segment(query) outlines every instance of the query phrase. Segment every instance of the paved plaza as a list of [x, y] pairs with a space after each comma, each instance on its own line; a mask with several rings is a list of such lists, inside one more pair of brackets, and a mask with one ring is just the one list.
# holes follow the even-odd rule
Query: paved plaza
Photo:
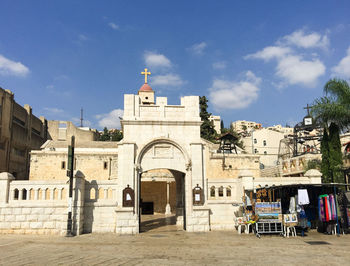
[[349, 251], [350, 245], [350, 235], [334, 236], [325, 235], [312, 231], [306, 237], [286, 238], [278, 236], [263, 236], [259, 239], [253, 235], [239, 235], [235, 232], [188, 233], [177, 229], [175, 225], [166, 225], [167, 222], [173, 223], [171, 219], [166, 220], [156, 216], [156, 220], [146, 219], [144, 233], [132, 236], [109, 234], [87, 234], [72, 238], [56, 236], [3, 235], [0, 239], [0, 265], [54, 265], [58, 264], [71, 265], [169, 265], [272, 265], [349, 265], [350, 257]]

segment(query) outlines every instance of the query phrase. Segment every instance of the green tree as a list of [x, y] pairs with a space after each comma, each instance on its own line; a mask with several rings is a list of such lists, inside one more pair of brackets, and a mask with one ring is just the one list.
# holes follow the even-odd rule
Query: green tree
[[342, 170], [343, 161], [342, 158], [341, 146], [339, 134], [340, 134], [339, 128], [335, 123], [331, 123], [329, 129], [329, 141], [328, 145], [329, 151], [329, 167], [331, 175], [331, 181], [336, 183], [340, 183], [344, 182], [344, 180]]
[[123, 139], [123, 134], [119, 129], [118, 131], [117, 129], [113, 131], [111, 135], [111, 140], [114, 141], [119, 141]]
[[207, 105], [208, 100], [207, 100], [206, 96], [200, 96], [199, 100], [200, 108], [200, 115], [201, 119], [203, 122], [201, 126], [201, 137], [205, 139], [210, 141], [215, 142], [216, 135], [217, 135], [215, 130], [214, 127], [213, 122], [209, 120], [209, 118], [211, 115], [211, 113], [208, 113], [207, 109], [208, 107], [208, 103]]
[[110, 133], [109, 132], [107, 128], [108, 127], [104, 127], [103, 133], [100, 135], [99, 141], [110, 141], [111, 139]]
[[326, 84], [324, 88], [325, 96], [315, 100], [314, 105], [312, 109], [312, 113], [319, 122], [323, 124], [324, 130], [324, 136], [321, 144], [322, 160], [322, 165], [321, 169], [323, 176], [323, 182], [343, 182], [342, 173], [342, 157], [340, 140], [339, 135], [341, 131], [347, 129], [350, 124], [350, 86], [345, 80], [337, 79], [331, 79]]
[[321, 167], [322, 161], [318, 159], [315, 159], [308, 161], [306, 167], [305, 166], [305, 171], [307, 171], [311, 169], [314, 169], [321, 170]]
[[321, 150], [322, 158], [321, 165], [322, 181], [325, 183], [330, 183], [331, 181], [331, 174], [329, 160], [329, 140], [328, 133], [326, 128], [324, 128], [323, 133], [323, 135], [321, 143]]

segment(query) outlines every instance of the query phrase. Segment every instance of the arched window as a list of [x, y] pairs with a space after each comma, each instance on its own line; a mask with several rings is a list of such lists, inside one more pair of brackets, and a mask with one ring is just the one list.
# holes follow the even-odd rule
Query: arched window
[[226, 197], [231, 197], [231, 188], [229, 185], [226, 189]]
[[223, 197], [224, 195], [223, 191], [223, 187], [221, 187], [223, 186], [219, 187], [218, 192], [219, 197]]
[[96, 192], [95, 188], [91, 188], [90, 191], [90, 199], [96, 199]]
[[263, 146], [266, 146], [266, 140], [263, 140]]
[[19, 190], [17, 189], [14, 190], [14, 195], [13, 199], [16, 200], [20, 199], [19, 198]]
[[26, 189], [22, 189], [22, 199], [20, 200], [26, 200], [27, 198], [27, 190]]
[[257, 144], [257, 139], [254, 139], [254, 144]]
[[104, 189], [102, 188], [101, 187], [98, 191], [98, 198], [100, 199], [104, 199]]
[[215, 197], [215, 186], [212, 186], [210, 189], [210, 197]]
[[50, 198], [50, 190], [47, 188], [45, 191], [45, 200], [49, 200]]

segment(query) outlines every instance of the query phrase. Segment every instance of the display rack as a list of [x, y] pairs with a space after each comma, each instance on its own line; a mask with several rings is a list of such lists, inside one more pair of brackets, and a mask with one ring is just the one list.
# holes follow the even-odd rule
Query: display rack
[[256, 236], [260, 238], [261, 234], [279, 234], [283, 235], [282, 215], [280, 214], [282, 213], [281, 208], [281, 203], [279, 202], [256, 202], [255, 207], [255, 213], [258, 217], [258, 222], [256, 223], [255, 230]]
[[257, 222], [256, 225], [256, 236], [260, 238], [261, 236], [261, 234], [278, 234], [278, 233], [282, 235], [283, 233], [283, 229], [282, 222], [276, 222], [265, 221], [261, 222]]

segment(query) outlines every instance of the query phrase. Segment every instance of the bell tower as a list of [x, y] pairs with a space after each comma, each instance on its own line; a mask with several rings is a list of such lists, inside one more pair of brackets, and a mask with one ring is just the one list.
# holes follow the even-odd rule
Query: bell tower
[[146, 67], [145, 70], [140, 74], [145, 75], [145, 82], [141, 87], [138, 92], [138, 96], [139, 95], [141, 100], [141, 104], [150, 105], [154, 105], [154, 92], [150, 86], [149, 86], [147, 81], [148, 77], [146, 76], [151, 75], [151, 72], [148, 72], [148, 70]]

